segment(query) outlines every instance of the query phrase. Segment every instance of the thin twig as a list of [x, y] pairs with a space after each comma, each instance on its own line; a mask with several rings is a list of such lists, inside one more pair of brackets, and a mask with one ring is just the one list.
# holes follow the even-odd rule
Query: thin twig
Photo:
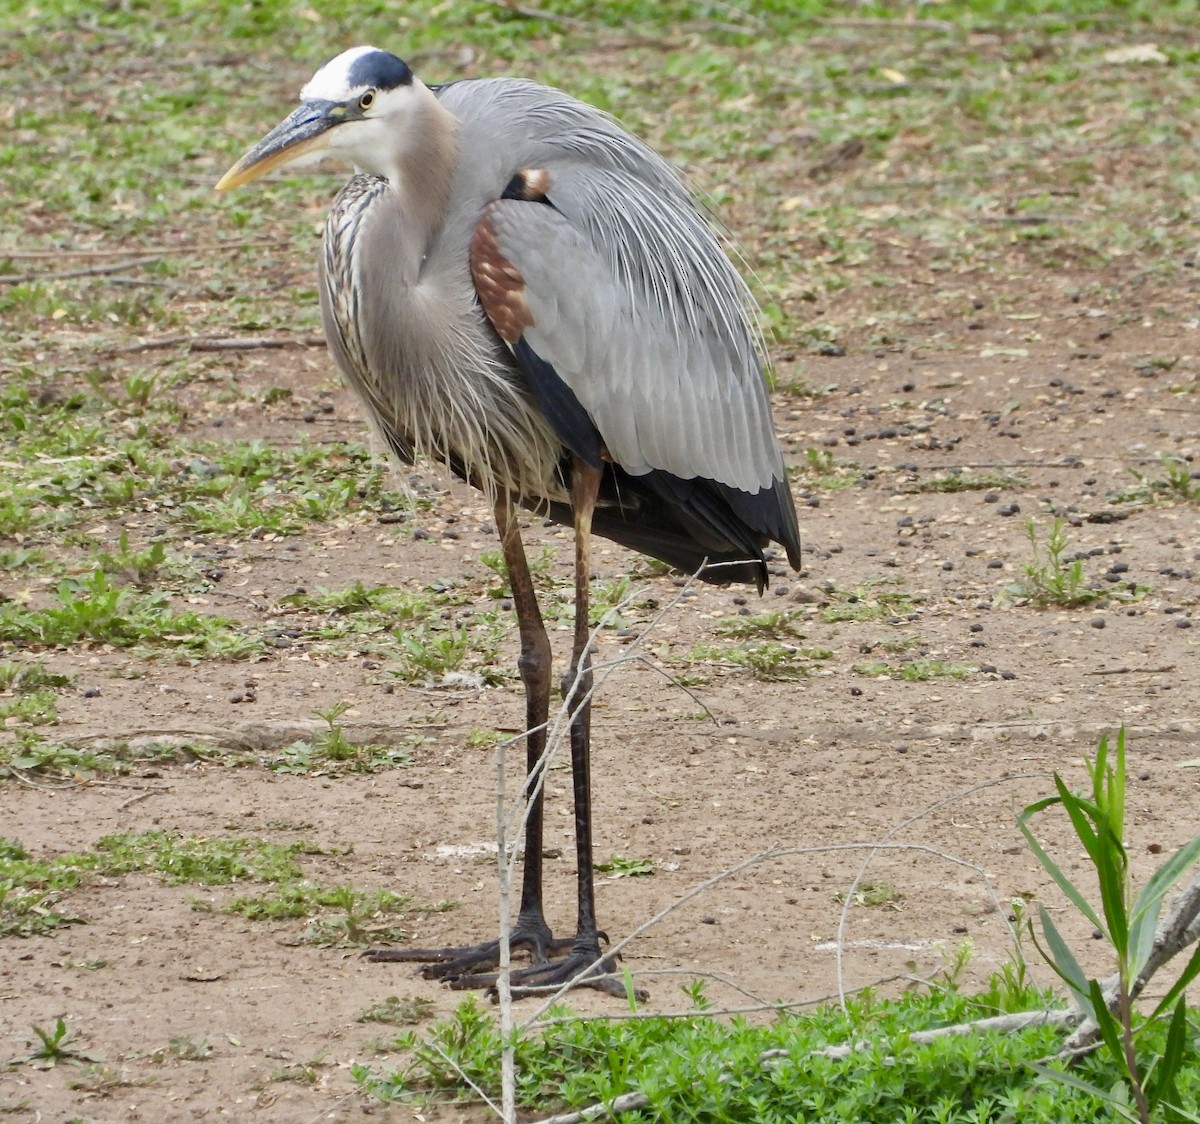
[[13, 777], [26, 786], [37, 790], [54, 792], [59, 791], [66, 791], [80, 787], [79, 782], [69, 782], [62, 784], [45, 784], [34, 781], [21, 770], [8, 763], [5, 767]]
[[0, 275], [0, 284], [21, 284], [48, 281], [53, 281], [105, 274], [116, 273], [154, 263], [162, 259], [155, 257], [150, 257], [51, 273], [37, 273]]
[[247, 248], [276, 247], [287, 245], [287, 239], [262, 239], [202, 244], [170, 246], [152, 246], [141, 250], [124, 247], [108, 249], [76, 249], [58, 248], [50, 250], [26, 251], [11, 249], [0, 249], [0, 260], [41, 260], [46, 259], [61, 260], [66, 258], [137, 257], [147, 256], [160, 257], [176, 254], [192, 256], [198, 253], [221, 252]]
[[112, 349], [115, 354], [131, 354], [180, 346], [187, 346], [189, 350], [199, 352], [216, 351], [322, 347], [327, 345], [324, 336], [308, 335], [289, 337], [252, 337], [248, 338], [178, 335]]
[[898, 30], [954, 32], [959, 29], [958, 25], [949, 21], [933, 19], [897, 19], [862, 17], [832, 17], [814, 20], [819, 26], [891, 32]]
[[[538, 1030], [564, 1023], [663, 1020], [674, 1021], [686, 1019], [713, 1019], [769, 1012], [788, 1012], [829, 1003], [839, 998], [835, 992], [827, 995], [788, 1001], [774, 1001], [739, 1007], [710, 1007], [682, 1012], [613, 1012], [592, 1015], [570, 1014], [542, 1020], [535, 1025]], [[718, 973], [683, 968], [677, 969], [657, 969], [638, 971], [639, 978], [662, 974], [686, 975], [690, 977], [711, 978], [730, 983]], [[908, 973], [899, 973], [877, 979], [851, 989], [851, 993], [875, 989], [897, 981], [913, 979]]]
[[[893, 827], [881, 838], [881, 843], [891, 838], [914, 823], [945, 806], [984, 790], [1018, 780], [1029, 779], [1044, 779], [1045, 773], [1018, 774], [983, 783], [934, 803]], [[837, 931], [835, 947], [836, 971], [841, 1006], [845, 1011], [843, 960], [843, 938], [849, 911], [858, 887], [874, 857], [874, 852], [867, 854], [844, 898]], [[1018, 938], [1001, 905], [989, 877], [981, 867], [976, 867], [980, 874], [999, 915], [1008, 929], [1015, 945]]]
[[886, 843], [879, 841], [871, 843], [851, 843], [820, 845], [809, 847], [780, 847], [758, 853], [701, 882], [632, 930], [629, 934], [606, 951], [602, 957], [584, 968], [576, 977], [559, 988], [520, 1027], [526, 1029], [560, 999], [579, 979], [587, 977], [602, 960], [615, 956], [636, 938], [654, 926], [688, 902], [718, 884], [750, 868], [776, 859], [856, 851], [881, 851], [914, 852], [932, 855], [954, 865], [966, 867], [987, 881], [986, 871], [976, 864], [934, 847], [918, 843]]
[[1175, 664], [1152, 668], [1132, 668], [1124, 666], [1116, 668], [1091, 670], [1083, 674], [1090, 676], [1100, 676], [1130, 674], [1161, 674], [1173, 672], [1177, 669]]

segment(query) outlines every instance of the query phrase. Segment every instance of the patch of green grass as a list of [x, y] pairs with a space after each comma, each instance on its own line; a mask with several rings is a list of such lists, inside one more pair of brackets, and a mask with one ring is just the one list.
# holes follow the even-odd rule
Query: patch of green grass
[[909, 682], [925, 682], [938, 679], [963, 679], [977, 673], [978, 667], [957, 664], [941, 660], [911, 659], [894, 665], [883, 661], [878, 661], [856, 665], [853, 670], [859, 674], [874, 678], [891, 678]]
[[[41, 661], [19, 662], [0, 660], [0, 725], [9, 726], [54, 724], [57, 720], [57, 702], [60, 689], [71, 681], [68, 676], [50, 672]], [[0, 749], [0, 762], [4, 752]]]
[[82, 1050], [77, 1037], [68, 1028], [64, 1018], [58, 1017], [53, 1030], [47, 1031], [35, 1025], [32, 1029], [36, 1038], [36, 1044], [30, 1053], [21, 1058], [15, 1059], [16, 1064], [27, 1064], [39, 1069], [51, 1069], [63, 1062], [81, 1063], [98, 1061], [93, 1055]]
[[[884, 883], [870, 882], [862, 882], [857, 885], [854, 895], [854, 901], [859, 905], [866, 907], [885, 905], [892, 905], [902, 900], [903, 896], [897, 889]], [[844, 902], [846, 898], [845, 893], [840, 891], [834, 894], [834, 899], [839, 902]]]
[[203, 1061], [213, 1053], [213, 1047], [204, 1039], [198, 1039], [191, 1035], [171, 1036], [166, 1045], [152, 1052], [149, 1056], [156, 1062], [175, 1061]]
[[608, 874], [611, 879], [649, 875], [655, 871], [653, 863], [651, 859], [622, 857], [612, 853], [608, 860], [595, 863], [593, 868], [599, 872]]
[[[387, 768], [405, 767], [412, 764], [410, 748], [370, 744], [356, 744], [350, 741], [337, 721], [350, 707], [350, 703], [340, 702], [317, 714], [327, 725], [309, 741], [299, 741], [283, 748], [267, 762], [273, 772], [298, 775], [336, 775], [352, 773], [372, 773]], [[427, 740], [421, 735], [413, 734], [409, 739], [410, 747]]]
[[380, 1023], [385, 1025], [406, 1026], [415, 1026], [432, 1018], [435, 1012], [435, 1003], [427, 997], [421, 996], [410, 999], [402, 1000], [394, 996], [390, 996], [355, 1016], [358, 1023]]
[[51, 689], [58, 689], [69, 685], [71, 681], [70, 676], [50, 671], [42, 661], [22, 662], [10, 660], [0, 660], [0, 691], [11, 691], [15, 693], [31, 693]]
[[1005, 491], [1024, 487], [1026, 483], [1024, 478], [1015, 474], [992, 472], [977, 473], [965, 470], [961, 471], [955, 470], [936, 476], [904, 484], [901, 489], [904, 493], [954, 493], [977, 490], [990, 490]]
[[777, 640], [787, 637], [795, 638], [804, 635], [797, 626], [804, 614], [803, 609], [789, 609], [754, 615], [739, 616], [726, 618], [717, 622], [714, 631], [718, 636], [741, 639], [764, 638]]
[[903, 617], [913, 612], [915, 602], [909, 595], [895, 591], [881, 590], [872, 585], [854, 589], [844, 590], [830, 587], [824, 590], [825, 602], [820, 609], [820, 618], [827, 623], [867, 621]]
[[173, 650], [190, 658], [242, 659], [261, 650], [262, 640], [247, 635], [243, 626], [231, 620], [170, 607], [170, 594], [163, 592], [143, 593], [115, 587], [103, 569], [97, 569], [87, 580], [65, 579], [57, 587], [54, 604], [42, 609], [32, 609], [12, 601], [0, 603], [0, 640], [32, 647], [63, 647], [82, 642], [100, 643], [151, 650]]
[[270, 1079], [273, 1082], [293, 1081], [305, 1084], [315, 1084], [319, 1079], [318, 1068], [331, 1064], [325, 1060], [327, 1052], [323, 1051], [307, 1062], [292, 1064], [272, 1072]]
[[1190, 463], [1183, 458], [1163, 455], [1160, 459], [1161, 474], [1144, 473], [1136, 469], [1129, 470], [1138, 482], [1135, 487], [1122, 491], [1113, 497], [1116, 502], [1154, 503], [1159, 502], [1177, 502], [1200, 504], [1200, 473], [1194, 472]]
[[[537, 552], [527, 552], [527, 565], [535, 584], [542, 588], [548, 588], [557, 584], [552, 568], [557, 555], [557, 548], [552, 544], [543, 544]], [[488, 596], [495, 598], [511, 596], [507, 566], [501, 549], [489, 549], [480, 554], [480, 562], [500, 579], [500, 584], [494, 584], [487, 590]]]
[[767, 641], [762, 643], [733, 646], [697, 645], [683, 658], [685, 662], [703, 661], [749, 671], [754, 678], [769, 681], [787, 681], [803, 679], [813, 672], [815, 663], [832, 657], [832, 650], [818, 646], [796, 646], [773, 641]]
[[[850, 999], [846, 1011], [831, 1006], [798, 1015], [781, 1015], [767, 1025], [705, 1018], [699, 1009], [693, 1018], [645, 1018], [619, 1022], [573, 1019], [561, 1008], [559, 1021], [515, 1042], [518, 1106], [543, 1112], [577, 1109], [635, 1092], [645, 1097], [644, 1106], [621, 1113], [624, 1121], [694, 1120], [743, 1124], [843, 1124], [847, 1121], [926, 1121], [944, 1124], [1020, 1121], [1024, 1124], [1092, 1124], [1103, 1117], [1100, 1103], [1088, 1093], [1042, 1079], [1027, 1064], [1054, 1053], [1060, 1040], [1054, 1028], [1036, 1027], [1019, 1032], [944, 1036], [922, 1044], [911, 1042], [911, 1031], [961, 1023], [1009, 1011], [1039, 1010], [1052, 1003], [1051, 996], [999, 974], [981, 994], [966, 995], [953, 984], [930, 993], [914, 991], [896, 1000], [881, 999], [869, 992]], [[363, 1089], [383, 1101], [470, 1096], [467, 1079], [494, 1099], [499, 1096], [500, 1038], [493, 1015], [472, 999], [420, 1037], [408, 1031], [392, 1045], [407, 1056], [400, 1068], [388, 1071], [357, 1065], [351, 1071]], [[1200, 1101], [1200, 1067], [1181, 1070], [1178, 1100], [1189, 1111]], [[1104, 1087], [1113, 1072], [1095, 1055], [1080, 1060], [1075, 1071]], [[828, 1049], [850, 1045], [844, 1056], [830, 1057]], [[1162, 1037], [1166, 1029], [1150, 1027], [1146, 1033]]]
[[201, 905], [258, 921], [308, 919], [309, 924], [299, 939], [320, 945], [348, 946], [405, 940], [407, 933], [389, 922], [396, 916], [413, 912], [438, 912], [455, 907], [454, 901], [418, 905], [407, 895], [384, 889], [361, 890], [349, 885], [327, 887], [308, 882], [296, 856], [341, 853], [304, 840], [280, 845], [264, 839], [188, 836], [157, 830], [139, 834], [119, 834], [102, 837], [91, 851], [61, 855], [47, 860], [33, 860], [17, 840], [0, 839], [0, 936], [39, 936], [81, 921], [59, 907], [61, 897], [91, 876], [117, 877], [134, 872], [152, 873], [170, 885], [224, 886], [245, 883], [270, 884], [267, 893], [237, 895], [223, 906]]
[[356, 581], [342, 590], [319, 589], [315, 594], [299, 590], [280, 599], [281, 604], [322, 612], [337, 616], [348, 616], [366, 613], [377, 614], [393, 622], [405, 622], [423, 619], [436, 614], [446, 604], [453, 602], [444, 595], [436, 595], [429, 590], [417, 591], [400, 590], [384, 586], [366, 588], [361, 581]]
[[1033, 560], [1024, 565], [1025, 577], [1005, 589], [1006, 596], [1019, 602], [1045, 607], [1054, 606], [1067, 608], [1087, 605], [1110, 595], [1108, 591], [1088, 583], [1081, 559], [1067, 557], [1068, 543], [1064, 521], [1057, 517], [1046, 533], [1044, 544], [1039, 538], [1038, 527], [1032, 518], [1026, 521], [1026, 534], [1033, 552]]
[[5, 699], [0, 695], [0, 723], [10, 727], [16, 725], [46, 725], [58, 722], [57, 705], [58, 693], [53, 690], [43, 690], [21, 694], [11, 699]]
[[291, 882], [303, 876], [295, 858], [299, 854], [329, 854], [330, 849], [305, 841], [279, 845], [263, 839], [186, 836], [159, 830], [138, 834], [115, 834], [101, 837], [93, 853], [67, 857], [81, 870], [117, 876], [137, 871], [155, 873], [169, 884], [224, 885], [241, 881], [264, 882]]
[[0, 743], [0, 764], [15, 770], [68, 777], [84, 774], [113, 772], [121, 769], [123, 764], [117, 755], [68, 745], [45, 738], [28, 729], [15, 729], [11, 742]]
[[788, 471], [790, 479], [811, 490], [837, 491], [855, 484], [861, 475], [858, 467], [851, 463], [842, 463], [837, 460], [832, 450], [808, 447], [805, 451], [803, 462], [789, 466]]
[[412, 897], [381, 889], [361, 891], [349, 886], [324, 887], [301, 882], [288, 882], [263, 895], [238, 897], [223, 907], [223, 911], [260, 921], [306, 918], [310, 921], [300, 940], [325, 947], [349, 947], [384, 942], [397, 942], [407, 939], [408, 933], [392, 925], [381, 926], [376, 922], [412, 911]]
[[437, 627], [431, 624], [418, 623], [403, 630], [398, 637], [398, 644], [388, 650], [398, 658], [392, 672], [403, 681], [439, 685], [459, 676], [466, 682], [496, 683], [508, 677], [511, 672], [496, 665], [496, 659], [500, 644], [512, 625], [509, 613], [501, 615], [478, 613], [472, 619], [473, 628], [462, 625]]

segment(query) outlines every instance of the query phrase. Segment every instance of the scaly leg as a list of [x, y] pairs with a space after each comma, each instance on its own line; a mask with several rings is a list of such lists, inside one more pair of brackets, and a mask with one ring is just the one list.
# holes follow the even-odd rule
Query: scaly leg
[[[570, 727], [577, 861], [578, 913], [576, 934], [565, 956], [511, 973], [513, 995], [529, 994], [529, 989], [555, 987], [574, 981], [574, 986], [588, 986], [623, 998], [626, 993], [623, 981], [610, 977], [617, 972], [613, 957], [603, 957], [600, 943], [608, 938], [598, 929], [595, 906], [591, 820], [590, 764], [590, 703], [593, 681], [590, 656], [589, 593], [591, 524], [603, 470], [574, 458], [571, 493], [575, 528], [575, 617], [573, 654], [570, 668], [562, 681], [562, 692], [571, 716]], [[496, 981], [495, 973], [464, 975], [451, 984], [455, 987], [493, 987]], [[584, 977], [576, 978], [594, 964]]]
[[[572, 940], [555, 940], [546, 922], [543, 907], [543, 788], [538, 782], [546, 742], [551, 676], [551, 652], [511, 500], [505, 496], [498, 498], [495, 508], [496, 522], [511, 585], [521, 641], [519, 668], [526, 691], [527, 794], [532, 791], [527, 817], [521, 901], [510, 939], [510, 947], [527, 951], [535, 965], [572, 948]], [[425, 977], [453, 981], [495, 968], [499, 962], [499, 941], [490, 941], [474, 946], [436, 948], [368, 950], [364, 955], [375, 961], [425, 962], [429, 965], [421, 971]]]

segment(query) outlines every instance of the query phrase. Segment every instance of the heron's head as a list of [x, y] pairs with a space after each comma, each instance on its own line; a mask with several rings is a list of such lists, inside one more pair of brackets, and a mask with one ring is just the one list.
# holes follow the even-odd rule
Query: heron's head
[[394, 55], [375, 48], [363, 46], [349, 49], [322, 66], [300, 92], [301, 105], [248, 151], [227, 171], [216, 186], [221, 191], [244, 184], [281, 165], [314, 162], [326, 154], [338, 154], [368, 172], [390, 177], [394, 168], [399, 137], [398, 126], [418, 89], [425, 91], [404, 61]]

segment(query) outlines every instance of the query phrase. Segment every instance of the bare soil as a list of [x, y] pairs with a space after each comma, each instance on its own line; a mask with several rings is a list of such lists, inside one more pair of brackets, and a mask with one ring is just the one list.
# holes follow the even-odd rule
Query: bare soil
[[[1134, 863], [1139, 875], [1196, 831], [1197, 772], [1178, 767], [1197, 753], [1196, 612], [1200, 546], [1195, 505], [1112, 503], [1144, 452], [1196, 455], [1198, 432], [1189, 397], [1167, 389], [1197, 376], [1191, 330], [1140, 326], [1135, 297], [1118, 323], [1064, 297], [1062, 278], [1042, 277], [1008, 315], [935, 320], [894, 350], [809, 360], [810, 381], [838, 388], [816, 398], [778, 397], [778, 428], [791, 454], [824, 447], [858, 468], [854, 485], [800, 496], [806, 570], [799, 577], [780, 571], [761, 604], [738, 589], [693, 587], [642, 642], [645, 657], [615, 668], [595, 705], [596, 852], [652, 859], [653, 876], [598, 880], [601, 922], [617, 938], [712, 876], [774, 847], [798, 853], [749, 867], [693, 898], [627, 947], [625, 961], [650, 988], [649, 1011], [685, 1009], [680, 983], [703, 974], [717, 1003], [803, 1002], [834, 994], [839, 903], [874, 840], [922, 845], [875, 855], [866, 879], [897, 891], [894, 902], [851, 908], [842, 942], [846, 986], [935, 973], [964, 940], [974, 945], [971, 975], [982, 977], [1014, 954], [1005, 916], [1013, 895], [1035, 894], [1062, 906], [1015, 830], [1013, 811], [1048, 791], [1052, 769], [1080, 784], [1082, 759], [1105, 731], [1129, 730]], [[106, 833], [150, 830], [314, 840], [349, 853], [304, 859], [313, 878], [461, 902], [460, 908], [411, 918], [412, 941], [429, 944], [484, 938], [495, 930], [494, 751], [464, 746], [472, 728], [518, 731], [523, 711], [518, 683], [480, 689], [386, 688], [371, 659], [320, 660], [298, 642], [252, 664], [139, 664], [117, 651], [61, 651], [48, 663], [77, 677], [60, 732], [66, 740], [183, 738], [263, 753], [314, 729], [314, 711], [347, 699], [346, 729], [357, 739], [400, 744], [424, 733], [411, 767], [349, 777], [290, 776], [208, 762], [138, 768], [131, 777], [58, 788], [5, 784], [5, 827], [39, 855], [88, 848]], [[69, 897], [85, 922], [51, 938], [5, 941], [0, 964], [0, 1010], [8, 1051], [18, 1053], [24, 1029], [62, 1018], [130, 1086], [83, 1085], [78, 1066], [0, 1072], [0, 1103], [10, 1118], [106, 1120], [476, 1118], [480, 1114], [383, 1109], [354, 1096], [348, 1066], [378, 1060], [367, 1044], [389, 1032], [355, 1017], [388, 996], [429, 998], [445, 1014], [462, 998], [399, 967], [365, 963], [356, 952], [297, 943], [302, 923], [254, 923], [193, 907], [232, 895], [136, 877], [94, 881]], [[419, 518], [427, 537], [379, 524], [333, 526], [305, 538], [230, 543], [225, 581], [202, 601], [257, 628], [279, 622], [279, 599], [300, 586], [419, 586], [441, 577], [484, 579], [478, 555], [493, 545], [486, 506], [468, 488], [452, 485]], [[833, 650], [804, 681], [770, 682], [722, 669], [685, 691], [652, 669], [680, 672], [673, 658], [711, 640], [720, 618], [807, 605], [803, 643]], [[1032, 559], [1023, 520], [1070, 512], [1071, 548], [1095, 552], [1085, 570], [1120, 591], [1149, 585], [1144, 596], [1081, 609], [1040, 609], [1001, 597]], [[574, 905], [568, 775], [551, 774], [548, 843], [552, 919], [567, 930]], [[855, 672], [899, 635], [916, 637], [922, 656], [982, 669], [963, 678], [909, 683]], [[914, 598], [912, 613], [870, 621], [826, 623], [819, 612], [830, 593], [885, 582]], [[241, 380], [278, 386], [289, 363], [295, 386], [315, 388], [328, 374], [324, 353], [231, 357]], [[954, 467], [1020, 474], [1021, 487], [942, 494], [902, 490]], [[238, 414], [227, 430], [285, 440], [312, 435], [312, 422]], [[328, 439], [359, 434], [354, 406], [339, 390], [320, 424]], [[569, 536], [534, 519], [526, 532], [533, 553], [552, 543], [564, 568]], [[601, 578], [626, 574], [635, 559], [604, 543], [595, 564]], [[988, 348], [1009, 348], [1020, 311], [1036, 314], [1036, 337], [985, 359]], [[1181, 356], [1173, 370], [1138, 371], [1141, 358], [1166, 351]], [[667, 575], [641, 581], [662, 604], [681, 591]], [[609, 1012], [614, 1001], [583, 991], [570, 1000], [580, 1011]], [[172, 1039], [206, 1044], [194, 1061], [162, 1054]], [[314, 1083], [278, 1080], [286, 1067], [316, 1061]], [[598, 658], [614, 659], [632, 640], [604, 632]], [[1067, 869], [1082, 870], [1077, 847], [1050, 832]], [[1086, 948], [1088, 935], [1065, 909], [1062, 923]], [[1195, 294], [1155, 294], [1185, 310]], [[555, 636], [560, 655], [570, 639], [564, 621]]]

